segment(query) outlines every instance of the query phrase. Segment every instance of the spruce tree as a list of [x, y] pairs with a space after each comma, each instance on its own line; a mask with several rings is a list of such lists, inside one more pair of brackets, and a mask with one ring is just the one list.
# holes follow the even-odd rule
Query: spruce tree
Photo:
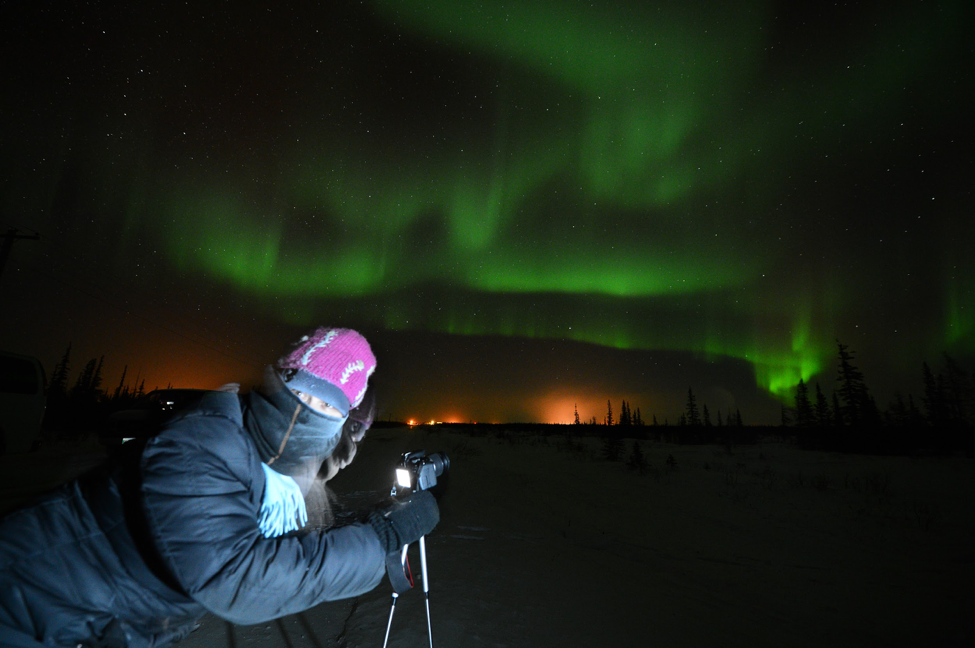
[[853, 363], [854, 353], [848, 350], [847, 346], [837, 341], [840, 361], [838, 380], [840, 384], [838, 391], [843, 407], [842, 411], [844, 420], [850, 425], [856, 426], [872, 418], [871, 405], [870, 399], [862, 372]]
[[924, 393], [922, 401], [928, 421], [934, 426], [938, 426], [943, 412], [941, 405], [941, 396], [937, 387], [937, 382], [927, 362], [922, 362], [922, 366], [924, 389]]
[[97, 362], [93, 357], [85, 366], [72, 389], [72, 398], [86, 399], [92, 391], [92, 387], [96, 372]]
[[92, 377], [89, 389], [91, 395], [96, 397], [100, 395], [100, 389], [102, 381], [102, 371], [104, 360], [104, 354], [99, 360]]
[[924, 421], [924, 418], [919, 409], [914, 402], [913, 395], [909, 395], [908, 398], [909, 425], [913, 428], [918, 428], [922, 426]]
[[631, 424], [629, 410], [627, 402], [624, 399], [621, 404], [621, 407], [619, 419], [619, 425], [624, 426], [628, 426]]
[[617, 435], [615, 431], [607, 431], [606, 435], [603, 442], [603, 457], [610, 461], [619, 461], [622, 457], [624, 449], [624, 441]]
[[814, 422], [812, 405], [808, 395], [808, 388], [801, 377], [795, 395], [795, 408], [796, 414], [795, 418], [796, 426], [802, 428], [807, 428], [812, 426]]
[[689, 386], [688, 393], [688, 397], [686, 407], [686, 422], [692, 426], [701, 426], [701, 417], [697, 406], [696, 399], [691, 388]]
[[961, 369], [952, 357], [944, 352], [945, 373], [943, 397], [947, 420], [953, 425], [966, 427], [972, 423], [972, 415], [975, 408], [975, 386], [965, 371]]
[[48, 390], [48, 400], [54, 402], [61, 402], [66, 398], [68, 391], [67, 385], [70, 362], [71, 344], [70, 342], [60, 361], [56, 364], [51, 376], [51, 381]]
[[649, 466], [638, 441], [634, 440], [631, 449], [631, 451], [626, 464], [628, 468], [639, 471], [640, 474], [644, 474], [647, 470]]
[[124, 365], [123, 372], [120, 381], [113, 394], [112, 399], [113, 402], [117, 402], [123, 396], [123, 392], [125, 380], [127, 372], [127, 365]]
[[816, 395], [815, 416], [816, 424], [820, 427], [830, 427], [832, 423], [830, 410], [828, 402], [817, 381], [816, 388]]
[[865, 390], [863, 394], [863, 398], [861, 410], [861, 421], [863, 425], [874, 427], [880, 426], [882, 422], [880, 411], [876, 403], [874, 396]]
[[909, 419], [908, 410], [905, 398], [901, 392], [897, 391], [894, 395], [894, 400], [886, 414], [888, 425], [900, 427], [905, 427], [909, 425]]

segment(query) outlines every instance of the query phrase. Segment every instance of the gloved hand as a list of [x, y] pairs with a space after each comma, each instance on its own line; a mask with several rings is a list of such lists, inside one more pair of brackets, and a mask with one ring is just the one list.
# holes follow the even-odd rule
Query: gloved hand
[[419, 491], [404, 500], [396, 501], [388, 507], [369, 514], [368, 521], [376, 532], [386, 553], [399, 552], [403, 546], [414, 542], [434, 529], [439, 521], [439, 511], [435, 498], [427, 491]]

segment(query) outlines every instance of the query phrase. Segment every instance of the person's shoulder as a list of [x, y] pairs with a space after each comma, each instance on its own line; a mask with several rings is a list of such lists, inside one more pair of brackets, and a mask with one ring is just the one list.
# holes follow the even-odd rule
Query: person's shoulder
[[188, 462], [206, 461], [205, 457], [212, 456], [217, 463], [239, 465], [239, 469], [247, 472], [255, 461], [256, 454], [243, 427], [243, 418], [238, 394], [218, 391], [200, 393], [198, 400], [177, 412], [164, 424], [159, 434], [150, 440], [147, 446], [146, 458], [179, 457]]
[[223, 391], [201, 391], [191, 402], [187, 403], [168, 421], [172, 423], [199, 418], [224, 418], [239, 426], [243, 425], [242, 413], [240, 403], [240, 397], [236, 394]]
[[238, 395], [220, 391], [202, 391], [192, 403], [188, 403], [165, 422], [155, 440], [157, 444], [171, 441], [203, 448], [212, 446], [219, 447], [221, 453], [225, 453], [234, 445], [245, 445], [243, 426], [243, 416]]

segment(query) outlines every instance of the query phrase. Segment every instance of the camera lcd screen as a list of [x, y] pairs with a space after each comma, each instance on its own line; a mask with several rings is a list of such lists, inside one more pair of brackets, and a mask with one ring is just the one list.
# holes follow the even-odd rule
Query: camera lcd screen
[[400, 487], [405, 488], [412, 488], [412, 481], [410, 471], [406, 469], [402, 468], [398, 468], [396, 471], [397, 482]]

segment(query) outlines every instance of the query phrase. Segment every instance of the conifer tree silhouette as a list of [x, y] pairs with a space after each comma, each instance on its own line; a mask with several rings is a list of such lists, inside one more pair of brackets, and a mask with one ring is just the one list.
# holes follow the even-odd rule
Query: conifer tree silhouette
[[822, 391], [818, 382], [816, 383], [816, 397], [815, 414], [816, 424], [820, 427], [832, 427], [832, 422], [831, 413], [827, 399]]
[[124, 385], [127, 372], [127, 365], [125, 365], [123, 369], [122, 375], [120, 381], [113, 394], [112, 399], [115, 403], [122, 397], [126, 394]]
[[627, 467], [633, 470], [637, 470], [640, 474], [644, 474], [649, 467], [649, 465], [638, 442], [634, 440], [632, 445], [630, 454], [627, 460]]
[[692, 426], [700, 426], [702, 422], [695, 397], [691, 388], [689, 386], [688, 391], [688, 397], [685, 410], [687, 423]]
[[842, 402], [842, 415], [846, 423], [852, 426], [858, 426], [865, 422], [873, 423], [876, 407], [871, 400], [862, 373], [853, 362], [855, 353], [848, 350], [848, 346], [837, 341], [840, 361], [838, 380], [840, 385], [837, 391]]
[[975, 407], [975, 387], [968, 375], [948, 353], [943, 353], [944, 365], [944, 375], [942, 395], [945, 412], [945, 418], [950, 425], [957, 427], [966, 427], [971, 424], [973, 407]]
[[814, 422], [812, 405], [808, 395], [808, 388], [801, 377], [797, 387], [795, 399], [795, 422], [797, 427], [803, 428], [807, 428], [812, 426]]
[[55, 366], [52, 372], [50, 384], [48, 390], [48, 397], [49, 401], [62, 401], [67, 395], [68, 391], [67, 386], [70, 363], [71, 344], [70, 342], [61, 359]]

